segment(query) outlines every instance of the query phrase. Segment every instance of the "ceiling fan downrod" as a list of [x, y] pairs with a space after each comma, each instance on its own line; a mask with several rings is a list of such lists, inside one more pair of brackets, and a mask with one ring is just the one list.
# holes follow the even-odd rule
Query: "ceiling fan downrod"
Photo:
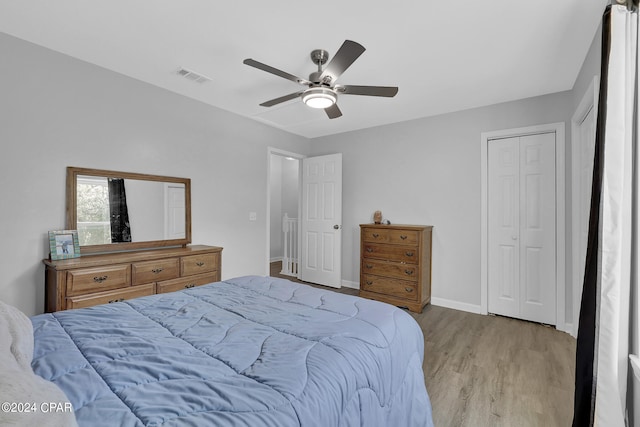
[[316, 49], [311, 52], [310, 56], [313, 63], [316, 64], [318, 69], [317, 72], [314, 72], [309, 75], [309, 80], [314, 83], [321, 84], [320, 79], [322, 72], [322, 66], [327, 62], [329, 58], [329, 54], [326, 50], [320, 49]]

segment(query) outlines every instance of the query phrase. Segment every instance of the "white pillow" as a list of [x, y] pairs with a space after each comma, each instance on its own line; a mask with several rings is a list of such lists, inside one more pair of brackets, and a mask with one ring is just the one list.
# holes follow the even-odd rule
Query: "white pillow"
[[24, 313], [0, 300], [0, 425], [5, 426], [71, 427], [77, 427], [74, 411], [63, 391], [53, 383], [46, 380], [35, 374], [30, 366], [33, 356], [33, 329], [31, 321]]

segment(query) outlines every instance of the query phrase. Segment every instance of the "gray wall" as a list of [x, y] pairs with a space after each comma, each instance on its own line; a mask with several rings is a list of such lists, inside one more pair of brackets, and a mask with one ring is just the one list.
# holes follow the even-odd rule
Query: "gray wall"
[[[107, 169], [192, 178], [193, 243], [224, 246], [222, 274], [224, 278], [247, 274], [266, 274], [267, 244], [266, 240], [267, 146], [305, 154], [308, 150], [308, 140], [100, 68], [0, 33], [0, 139], [2, 150], [0, 157], [0, 219], [4, 244], [0, 246], [0, 299], [16, 306], [29, 315], [42, 312], [44, 304], [44, 267], [41, 260], [48, 255], [47, 231], [65, 227], [65, 167], [72, 166]], [[249, 211], [257, 212], [257, 221], [248, 221]]]
[[164, 183], [160, 182], [128, 179], [125, 182], [125, 189], [132, 241], [139, 241], [160, 240], [164, 238], [166, 209], [165, 211], [165, 192]]

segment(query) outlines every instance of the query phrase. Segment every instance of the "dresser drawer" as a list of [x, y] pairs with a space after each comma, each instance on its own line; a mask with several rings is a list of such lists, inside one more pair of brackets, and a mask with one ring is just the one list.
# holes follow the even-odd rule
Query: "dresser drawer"
[[385, 276], [413, 281], [417, 281], [418, 275], [418, 266], [413, 264], [406, 264], [390, 262], [372, 259], [362, 259], [361, 270], [364, 274], [371, 274], [381, 276]]
[[361, 231], [361, 237], [363, 241], [370, 242], [374, 242], [387, 243], [389, 240], [389, 229], [363, 227]]
[[219, 270], [220, 262], [220, 253], [207, 253], [209, 254], [194, 255], [181, 257], [181, 267], [182, 275], [185, 276], [209, 272], [213, 272]]
[[406, 263], [417, 264], [420, 258], [418, 248], [410, 246], [388, 245], [381, 244], [365, 243], [363, 246], [363, 251], [362, 256], [365, 258], [370, 258], [401, 262]]
[[363, 276], [363, 283], [360, 284], [362, 290], [370, 292], [374, 292], [395, 297], [414, 301], [418, 300], [418, 294], [415, 282], [365, 274]]
[[388, 239], [389, 243], [397, 244], [410, 245], [417, 245], [419, 241], [419, 232], [415, 230], [389, 230], [389, 237]]
[[88, 293], [121, 288], [131, 286], [131, 271], [129, 263], [121, 265], [117, 265], [94, 268], [86, 268], [75, 270], [69, 270], [67, 273], [67, 296], [79, 295]]
[[179, 262], [177, 258], [172, 258], [170, 259], [165, 259], [133, 263], [132, 266], [132, 281], [133, 285], [149, 283], [176, 278], [180, 276]]
[[215, 273], [204, 273], [206, 274], [194, 275], [157, 283], [156, 290], [157, 293], [164, 293], [177, 291], [191, 288], [207, 284], [218, 281], [218, 275]]
[[155, 294], [155, 284], [147, 284], [145, 285], [133, 286], [118, 290], [95, 293], [78, 296], [70, 297], [67, 300], [67, 309], [83, 308], [102, 304], [118, 302], [144, 296]]
[[379, 243], [385, 243], [409, 245], [417, 245], [419, 241], [420, 232], [416, 230], [392, 229], [365, 227], [362, 230], [362, 240], [366, 242]]

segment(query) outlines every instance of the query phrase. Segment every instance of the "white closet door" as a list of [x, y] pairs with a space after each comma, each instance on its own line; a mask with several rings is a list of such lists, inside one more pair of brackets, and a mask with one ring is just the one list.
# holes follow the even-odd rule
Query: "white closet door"
[[301, 249], [301, 261], [299, 265], [300, 280], [306, 281], [338, 288], [341, 287], [341, 246], [342, 224], [342, 153], [323, 156], [304, 158], [302, 164], [303, 171], [302, 178]]
[[181, 239], [185, 238], [186, 234], [185, 226], [186, 208], [185, 186], [181, 184], [176, 185], [170, 184], [165, 184], [165, 239]]
[[519, 201], [520, 176], [519, 169], [519, 137], [489, 141], [488, 150], [488, 244], [489, 312], [518, 318], [519, 312], [520, 291], [519, 284], [519, 232], [520, 228]]
[[544, 133], [489, 141], [488, 150], [488, 214], [489, 312], [534, 321], [551, 324], [556, 324], [556, 267], [555, 145], [555, 133]]

